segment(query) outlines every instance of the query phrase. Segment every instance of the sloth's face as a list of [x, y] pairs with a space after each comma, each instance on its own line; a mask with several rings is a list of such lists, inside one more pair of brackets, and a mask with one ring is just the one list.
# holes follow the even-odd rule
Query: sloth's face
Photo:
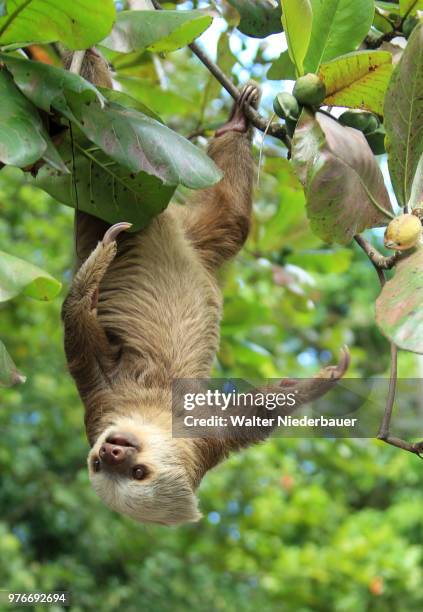
[[174, 440], [159, 429], [126, 417], [107, 429], [99, 436], [88, 456], [88, 466], [90, 479], [95, 490], [104, 503], [114, 510], [142, 522], [153, 522], [171, 525], [195, 521], [200, 518], [196, 497], [190, 484], [185, 466], [178, 447]]

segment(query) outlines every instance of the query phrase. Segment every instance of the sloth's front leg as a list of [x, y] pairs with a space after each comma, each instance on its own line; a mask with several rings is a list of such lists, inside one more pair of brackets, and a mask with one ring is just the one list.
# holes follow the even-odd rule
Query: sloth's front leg
[[94, 384], [101, 384], [115, 364], [116, 351], [110, 344], [104, 330], [97, 319], [97, 308], [99, 285], [109, 266], [115, 257], [117, 249], [116, 239], [119, 234], [132, 226], [128, 223], [118, 223], [111, 227], [105, 234], [102, 240], [79, 269], [74, 278], [68, 295], [63, 305], [62, 312], [65, 334], [65, 350], [70, 370], [75, 379], [82, 394]]

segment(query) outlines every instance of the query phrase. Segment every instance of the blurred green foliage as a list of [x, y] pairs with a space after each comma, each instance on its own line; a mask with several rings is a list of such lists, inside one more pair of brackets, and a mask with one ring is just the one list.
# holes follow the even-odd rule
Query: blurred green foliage
[[[18, 367], [29, 378], [24, 386], [0, 391], [0, 588], [10, 590], [66, 590], [72, 592], [72, 612], [126, 610], [156, 612], [285, 610], [289, 612], [409, 611], [423, 606], [423, 472], [419, 459], [373, 440], [274, 439], [235, 456], [207, 476], [200, 489], [202, 522], [175, 529], [137, 524], [104, 508], [89, 486], [85, 465], [87, 449], [81, 403], [65, 366], [60, 319], [61, 299], [43, 304], [22, 296], [0, 307], [0, 335]], [[215, 368], [215, 375], [248, 378], [313, 375], [321, 364], [336, 360], [339, 349], [345, 342], [352, 350], [352, 376], [387, 375], [389, 346], [374, 326], [373, 305], [378, 292], [376, 275], [361, 253], [352, 248], [331, 248], [312, 235], [305, 215], [303, 191], [285, 159], [286, 151], [271, 141], [265, 143], [265, 158], [255, 199], [255, 217], [250, 240], [238, 259], [225, 270], [225, 306], [221, 348]], [[218, 123], [227, 114], [229, 104], [218, 88], [209, 86], [209, 73], [184, 51], [153, 61], [149, 53], [127, 56], [119, 73], [131, 94], [158, 110], [169, 125], [186, 135], [199, 131], [209, 135], [208, 126]], [[21, 172], [9, 169], [0, 172], [0, 248], [45, 269], [67, 286], [71, 277], [73, 245], [73, 212], [24, 182]], [[236, 33], [237, 79], [253, 73], [260, 81], [267, 68], [263, 45], [245, 59], [247, 44], [244, 37]], [[401, 354], [400, 376], [418, 376], [420, 367], [416, 356]], [[177, 196], [183, 201], [187, 191], [181, 190]]]

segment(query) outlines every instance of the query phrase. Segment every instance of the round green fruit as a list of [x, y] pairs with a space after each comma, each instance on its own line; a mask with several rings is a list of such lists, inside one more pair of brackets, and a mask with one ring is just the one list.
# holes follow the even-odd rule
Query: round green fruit
[[372, 151], [375, 155], [379, 155], [386, 152], [385, 145], [385, 139], [386, 135], [385, 131], [381, 125], [377, 130], [369, 134], [365, 134], [365, 137]]
[[366, 134], [370, 134], [379, 128], [380, 123], [377, 117], [373, 114], [369, 112], [358, 110], [348, 110], [339, 117], [339, 121], [342, 125], [354, 128]]
[[316, 74], [309, 73], [297, 79], [293, 90], [293, 94], [298, 102], [299, 104], [307, 106], [318, 106], [323, 102], [326, 96], [326, 89], [324, 84]]
[[283, 119], [298, 119], [300, 112], [300, 108], [296, 99], [294, 96], [286, 92], [282, 92], [275, 97], [273, 103], [273, 108], [276, 115]]

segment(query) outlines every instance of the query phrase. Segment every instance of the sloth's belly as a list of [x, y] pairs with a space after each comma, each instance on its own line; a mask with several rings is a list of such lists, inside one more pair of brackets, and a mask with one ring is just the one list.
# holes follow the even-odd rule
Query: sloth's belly
[[221, 313], [221, 296], [215, 280], [204, 268], [198, 256], [171, 215], [161, 215], [148, 229], [127, 240], [124, 251], [114, 261], [101, 284], [98, 311], [98, 317], [110, 336], [131, 355], [145, 363], [146, 368], [156, 367], [168, 372], [170, 377], [195, 377], [208, 376], [219, 341], [219, 328]]

